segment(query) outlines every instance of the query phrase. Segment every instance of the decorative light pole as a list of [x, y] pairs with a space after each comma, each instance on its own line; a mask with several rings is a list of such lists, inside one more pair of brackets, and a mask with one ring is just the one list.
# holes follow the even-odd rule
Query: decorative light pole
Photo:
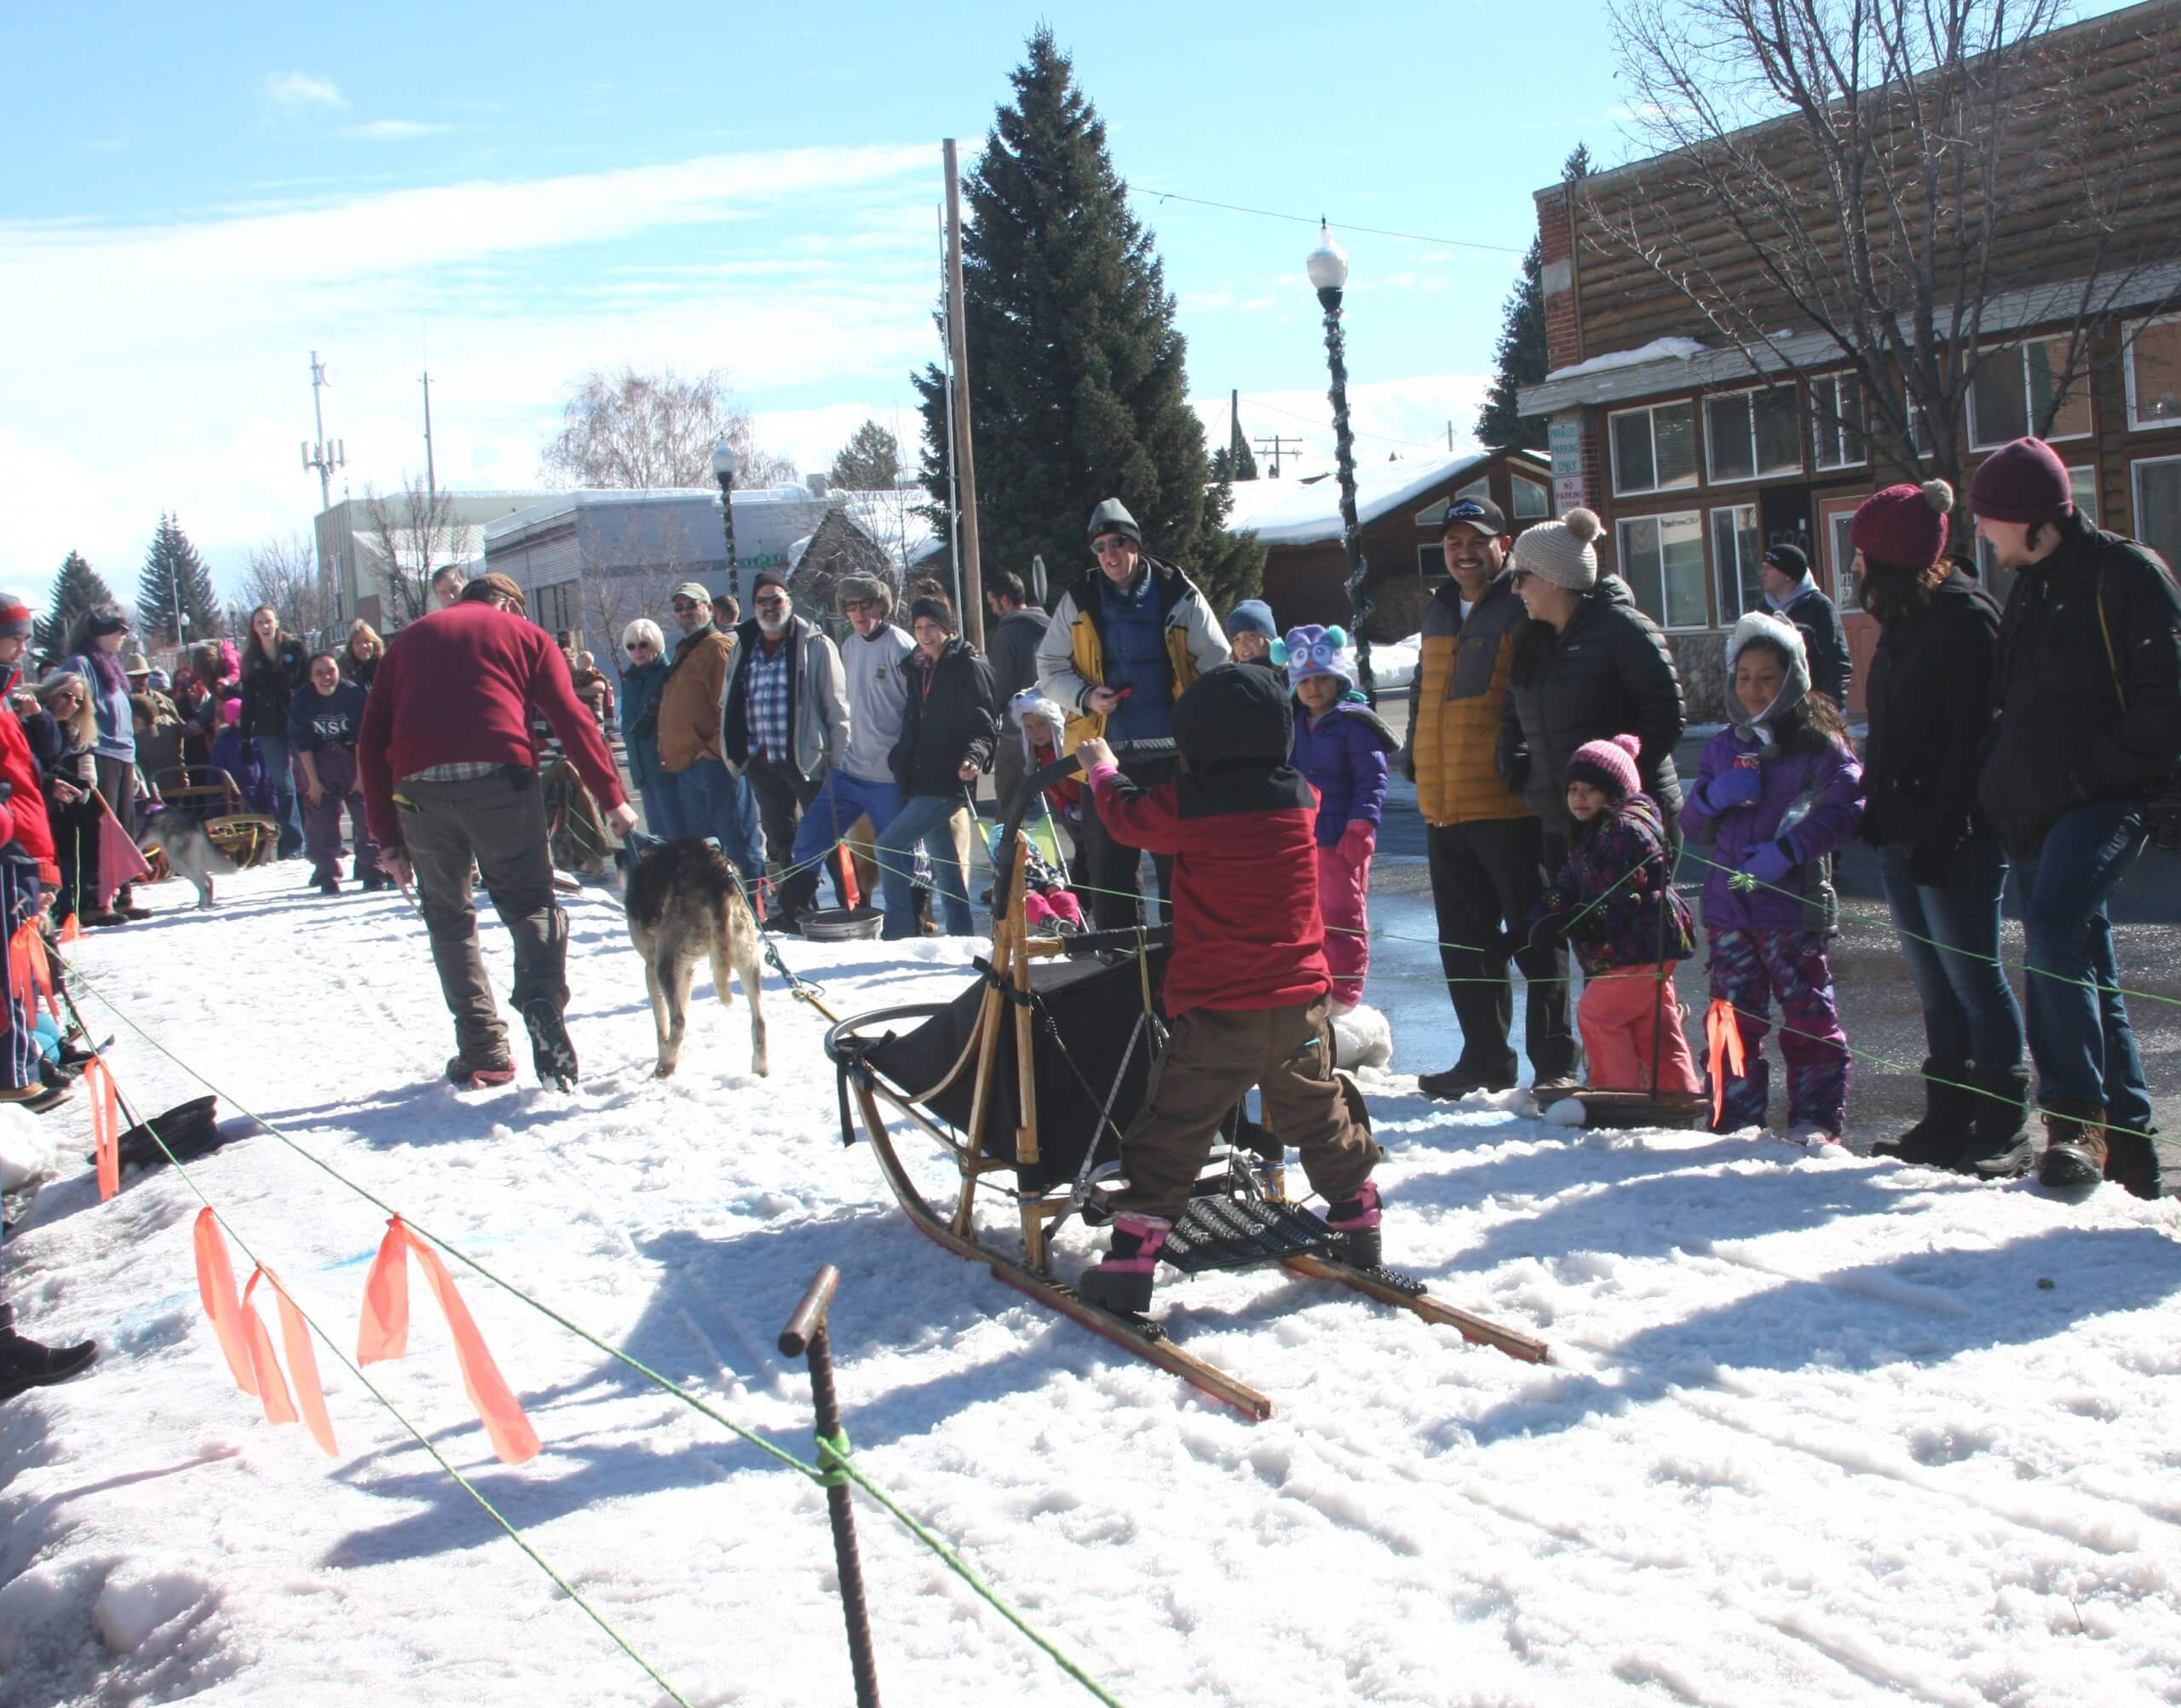
[[1353, 444], [1346, 394], [1347, 377], [1340, 308], [1349, 270], [1346, 255], [1332, 238], [1328, 224], [1321, 219], [1321, 241], [1306, 259], [1306, 271], [1324, 312], [1324, 325], [1331, 383], [1329, 397], [1332, 410], [1344, 543], [1348, 567], [1346, 588], [1350, 607], [1350, 625], [1356, 650], [1358, 685], [1368, 700], [1375, 704], [1375, 687], [1366, 625], [1372, 607], [1364, 590], [1366, 564], [1360, 554]]
[[711, 458], [711, 469], [721, 489], [728, 577], [727, 594], [739, 607], [739, 577], [736, 564], [736, 553], [731, 493], [738, 461], [725, 434], [720, 435]]

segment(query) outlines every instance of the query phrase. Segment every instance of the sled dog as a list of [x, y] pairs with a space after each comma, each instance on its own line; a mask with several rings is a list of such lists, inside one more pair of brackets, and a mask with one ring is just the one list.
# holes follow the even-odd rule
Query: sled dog
[[170, 876], [185, 879], [196, 889], [199, 910], [215, 906], [215, 877], [233, 875], [239, 868], [215, 845], [200, 821], [171, 810], [161, 813], [139, 838], [139, 849], [157, 869], [154, 854], [164, 853], [166, 867]]
[[728, 973], [739, 977], [751, 1010], [751, 1068], [759, 1076], [769, 1075], [766, 1029], [762, 1011], [757, 928], [728, 862], [710, 842], [685, 837], [653, 849], [636, 864], [628, 884], [624, 906], [631, 939], [644, 963], [647, 990], [653, 1004], [659, 1040], [657, 1078], [671, 1077], [677, 1065], [686, 1027], [688, 1004], [696, 964], [707, 958], [722, 1004], [732, 1006]]

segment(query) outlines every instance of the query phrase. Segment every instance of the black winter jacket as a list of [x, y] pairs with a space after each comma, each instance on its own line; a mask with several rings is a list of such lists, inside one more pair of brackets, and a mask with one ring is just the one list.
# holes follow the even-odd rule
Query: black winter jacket
[[889, 757], [892, 772], [906, 798], [916, 796], [967, 796], [973, 786], [958, 777], [958, 767], [967, 758], [981, 770], [989, 766], [998, 727], [991, 668], [986, 658], [965, 641], [952, 640], [934, 663], [919, 652], [909, 661], [902, 733]]
[[1833, 601], [1813, 584], [1777, 612], [1799, 631], [1804, 641], [1812, 688], [1830, 697], [1837, 708], [1844, 710], [1852, 677], [1852, 662], [1839, 611]]
[[1865, 814], [1861, 836], [1871, 846], [1909, 843], [1916, 882], [1944, 889], [1956, 859], [1977, 831], [1977, 767], [1994, 717], [1991, 687], [2000, 619], [1998, 606], [1983, 589], [1956, 567], [1933, 591], [1928, 602], [1913, 607], [1881, 630], [1867, 684], [1868, 731], [1864, 758]]
[[2017, 574], [2002, 618], [1993, 693], [2000, 713], [1981, 771], [1979, 802], [2013, 854], [2033, 858], [2054, 820], [2069, 811], [2102, 801], [2144, 796], [2181, 761], [2181, 595], [2161, 559], [2139, 543], [2088, 526], [2076, 515], [2062, 523], [2063, 543], [2051, 558]]
[[1498, 748], [1497, 769], [1510, 787], [1520, 791], [1550, 835], [1569, 837], [1574, 827], [1565, 804], [1565, 768], [1577, 748], [1587, 741], [1631, 733], [1642, 742], [1637, 767], [1643, 791], [1660, 806], [1677, 814], [1682, 798], [1672, 754], [1686, 723], [1681, 686], [1664, 637], [1617, 576], [1606, 575], [1558, 633], [1542, 622], [1526, 622], [1518, 634]]
[[989, 660], [994, 681], [996, 703], [1003, 712], [1015, 693], [1035, 684], [1038, 679], [1037, 648], [1050, 621], [1047, 612], [1027, 605], [998, 619], [989, 630], [990, 654]]
[[286, 739], [293, 697], [305, 680], [306, 653], [302, 641], [283, 632], [277, 636], [273, 658], [259, 658], [244, 666], [238, 691], [240, 699], [239, 730], [242, 736]]

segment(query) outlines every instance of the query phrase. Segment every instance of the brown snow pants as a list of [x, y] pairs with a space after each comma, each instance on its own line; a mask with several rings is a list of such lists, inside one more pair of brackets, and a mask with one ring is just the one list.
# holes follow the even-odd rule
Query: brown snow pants
[[1129, 1184], [1114, 1200], [1116, 1210], [1174, 1220], [1186, 1209], [1192, 1185], [1208, 1157], [1220, 1123], [1253, 1084], [1261, 1090], [1265, 1125], [1286, 1145], [1297, 1147], [1310, 1187], [1330, 1203], [1354, 1197], [1371, 1174], [1381, 1154], [1367, 1130], [1349, 1118], [1332, 1065], [1327, 998], [1253, 1011], [1190, 1009], [1174, 1019], [1167, 1050], [1154, 1067], [1144, 1107], [1122, 1141], [1122, 1164]]

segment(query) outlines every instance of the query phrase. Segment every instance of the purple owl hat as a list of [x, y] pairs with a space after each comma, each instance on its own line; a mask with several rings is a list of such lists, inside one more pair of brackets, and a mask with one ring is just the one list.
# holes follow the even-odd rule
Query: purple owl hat
[[1292, 692], [1307, 677], [1328, 675], [1341, 679], [1351, 691], [1355, 687], [1353, 653], [1347, 633], [1341, 627], [1309, 624], [1289, 630], [1285, 641], [1286, 671]]

